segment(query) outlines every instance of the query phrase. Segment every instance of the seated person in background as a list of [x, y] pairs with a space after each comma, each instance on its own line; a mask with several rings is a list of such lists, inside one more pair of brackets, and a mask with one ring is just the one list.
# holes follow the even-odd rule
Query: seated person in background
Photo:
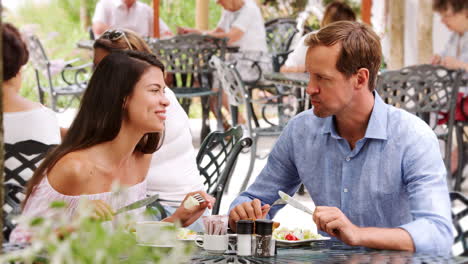
[[[34, 140], [48, 145], [55, 144], [59, 144], [61, 140], [60, 128], [55, 113], [39, 103], [33, 102], [23, 97], [19, 94], [22, 84], [22, 66], [27, 63], [29, 56], [28, 50], [17, 29], [9, 23], [3, 23], [2, 28], [3, 83], [2, 86], [3, 96], [2, 100], [3, 106], [3, 112], [4, 142], [12, 144], [22, 141], [29, 140]], [[5, 167], [16, 168], [18, 164], [10, 164], [11, 160], [5, 163]], [[22, 175], [27, 181], [32, 175]]]
[[[92, 21], [93, 23], [92, 28], [96, 37], [98, 37], [109, 28], [119, 28], [132, 30], [143, 36], [153, 37], [154, 26], [153, 15], [153, 9], [146, 4], [135, 0], [100, 0], [97, 4]], [[172, 33], [169, 28], [163, 20], [159, 17], [160, 38], [171, 37]]]
[[[339, 21], [356, 21], [356, 16], [352, 9], [345, 3], [337, 1], [334, 1], [329, 4], [326, 7], [322, 21], [320, 26], [323, 27], [331, 23]], [[307, 51], [307, 47], [304, 42], [309, 34], [316, 33], [312, 32], [303, 36], [299, 41], [294, 49], [292, 53], [289, 54], [287, 59], [284, 65], [280, 68], [280, 72], [296, 72], [305, 73], [305, 60]]]
[[443, 23], [453, 32], [449, 40], [446, 44], [444, 51], [439, 55], [435, 55], [432, 60], [432, 64], [439, 64], [450, 69], [463, 69], [468, 72], [468, 1], [464, 0], [433, 0], [433, 9], [440, 14]]
[[[203, 184], [204, 178], [200, 176], [196, 162], [196, 153], [192, 143], [192, 136], [190, 130], [189, 118], [179, 103], [172, 89], [165, 87], [165, 95], [170, 103], [166, 110], [164, 141], [160, 148], [153, 155], [147, 177], [147, 195], [159, 194], [160, 199], [173, 201], [169, 202], [160, 201], [167, 215], [173, 214], [184, 198], [186, 193], [206, 190]], [[136, 33], [126, 30], [110, 30], [97, 39], [94, 44], [94, 65], [98, 65], [100, 61], [112, 51], [125, 50], [130, 49], [143, 52], [151, 53], [151, 50], [145, 42]], [[195, 221], [189, 228], [195, 231], [202, 231], [203, 227], [201, 221]], [[161, 220], [159, 215], [156, 215], [154, 220]], [[207, 209], [204, 214], [211, 214]]]
[[[443, 66], [450, 69], [462, 69], [467, 72], [464, 76], [464, 79], [468, 80], [468, 0], [433, 0], [433, 9], [440, 14], [443, 23], [453, 32], [442, 53], [433, 57], [431, 63], [434, 64]], [[451, 168], [452, 173], [454, 173], [458, 166], [458, 152], [455, 148], [452, 153]], [[460, 92], [464, 96], [468, 96], [468, 87], [460, 87]]]
[[[229, 60], [236, 61], [236, 67], [244, 81], [254, 81], [261, 77], [256, 66], [253, 66], [252, 61], [258, 61], [263, 72], [267, 72], [271, 71], [272, 65], [271, 58], [268, 52], [264, 22], [259, 8], [253, 0], [218, 0], [217, 3], [223, 7], [223, 12], [220, 20], [216, 28], [212, 31], [202, 32], [195, 29], [180, 27], [178, 29], [178, 34], [195, 33], [204, 33], [221, 38], [228, 38], [228, 45], [239, 47], [239, 53], [230, 54]], [[226, 111], [229, 112], [229, 104], [227, 96], [223, 94], [223, 105]], [[216, 100], [211, 100], [212, 110], [216, 107]], [[246, 123], [241, 114], [239, 117], [239, 123]]]
[[449, 254], [453, 240], [450, 203], [446, 179], [446, 171], [436, 135], [424, 121], [412, 114], [384, 103], [375, 89], [377, 76], [382, 60], [380, 39], [369, 26], [355, 22], [341, 21], [330, 24], [307, 38], [306, 69], [310, 76], [307, 92], [310, 96], [313, 109], [306, 111], [289, 121], [270, 154], [266, 166], [250, 187], [232, 202], [229, 215], [231, 228], [235, 228], [235, 222], [240, 219], [265, 217], [272, 218], [283, 205], [269, 207], [278, 197], [279, 189], [293, 196], [303, 182], [317, 206], [313, 215], [313, 220], [321, 232], [338, 239], [349, 245], [380, 249], [416, 251], [438, 255]]
[[[97, 67], [82, 98], [80, 109], [62, 143], [48, 155], [36, 171], [29, 183], [22, 214], [30, 217], [45, 216], [49, 213], [49, 206], [52, 201], [67, 201], [66, 214], [72, 218], [81, 198], [87, 198], [99, 217], [106, 219], [112, 218], [114, 210], [146, 197], [146, 177], [151, 159], [151, 154], [156, 151], [160, 143], [166, 117], [166, 107], [170, 104], [164, 94], [164, 66], [154, 55], [132, 51], [130, 52], [114, 52], [102, 60]], [[183, 226], [188, 226], [201, 216], [207, 207], [211, 208], [215, 199], [203, 192], [197, 192], [203, 196], [206, 201], [190, 209], [179, 207], [173, 215], [163, 220], [169, 222], [180, 221]], [[27, 231], [20, 226], [12, 232], [10, 240], [18, 243], [28, 237]], [[111, 193], [111, 186], [116, 182], [129, 188], [120, 195]], [[131, 212], [141, 217], [144, 207]]]

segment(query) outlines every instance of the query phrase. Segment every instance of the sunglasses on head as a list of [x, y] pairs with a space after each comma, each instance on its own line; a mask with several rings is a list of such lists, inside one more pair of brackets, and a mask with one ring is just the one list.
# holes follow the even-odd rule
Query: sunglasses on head
[[112, 41], [116, 41], [122, 38], [125, 40], [130, 50], [133, 50], [131, 45], [124, 31], [118, 30], [107, 30], [102, 34], [102, 38], [107, 39]]

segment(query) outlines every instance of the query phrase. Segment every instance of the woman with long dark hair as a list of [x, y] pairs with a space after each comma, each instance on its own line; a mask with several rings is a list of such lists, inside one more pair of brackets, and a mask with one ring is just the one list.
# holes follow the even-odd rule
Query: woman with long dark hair
[[[50, 202], [58, 200], [67, 202], [66, 214], [73, 217], [79, 201], [83, 197], [89, 199], [97, 217], [104, 219], [111, 218], [115, 209], [146, 197], [146, 177], [152, 153], [159, 147], [166, 117], [166, 107], [170, 104], [164, 94], [164, 66], [154, 55], [132, 51], [127, 52], [115, 52], [105, 57], [98, 65], [83, 96], [79, 111], [68, 132], [59, 146], [50, 153], [35, 172], [29, 183], [24, 204], [23, 216], [48, 216]], [[162, 220], [171, 222], [179, 220], [183, 226], [189, 225], [201, 216], [207, 207], [211, 208], [214, 199], [203, 192], [199, 192], [207, 201], [189, 210], [181, 205], [171, 217]], [[111, 187], [115, 182], [128, 187], [123, 198], [111, 194]], [[14, 242], [24, 241], [26, 236], [21, 226], [13, 231], [10, 240]], [[195, 194], [190, 192], [186, 197]]]
[[[167, 215], [172, 215], [176, 210], [187, 193], [206, 189], [203, 184], [205, 178], [200, 175], [196, 162], [196, 153], [192, 143], [192, 138], [190, 127], [189, 118], [179, 103], [174, 93], [170, 88], [166, 88], [165, 94], [170, 103], [167, 109], [167, 118], [165, 122], [165, 130], [164, 143], [158, 151], [153, 154], [148, 173], [147, 195], [151, 195], [158, 194], [163, 208]], [[134, 32], [123, 29], [115, 29], [104, 32], [94, 43], [94, 64], [97, 65], [102, 59], [113, 51], [126, 50], [134, 50], [143, 52], [152, 53], [150, 48], [143, 39]], [[197, 221], [187, 228], [189, 228], [195, 231], [203, 231], [203, 225], [201, 221]], [[153, 214], [153, 220], [161, 220], [161, 214]], [[211, 214], [208, 210], [204, 214]], [[155, 206], [149, 206], [153, 208], [158, 208]]]

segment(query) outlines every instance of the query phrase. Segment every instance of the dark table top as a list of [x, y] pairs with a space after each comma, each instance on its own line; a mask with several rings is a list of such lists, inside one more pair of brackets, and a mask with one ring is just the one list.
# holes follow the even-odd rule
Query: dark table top
[[434, 256], [422, 254], [414, 254], [409, 252], [393, 251], [380, 251], [357, 247], [351, 247], [336, 241], [323, 241], [314, 243], [307, 247], [285, 248], [278, 248], [276, 256], [268, 258], [248, 257], [244, 257], [233, 255], [210, 255], [204, 251], [200, 251], [194, 255], [191, 263], [250, 263], [254, 264], [267, 263], [274, 263], [278, 264], [283, 263], [347, 263], [351, 264], [364, 263], [468, 263], [468, 258], [445, 256]]

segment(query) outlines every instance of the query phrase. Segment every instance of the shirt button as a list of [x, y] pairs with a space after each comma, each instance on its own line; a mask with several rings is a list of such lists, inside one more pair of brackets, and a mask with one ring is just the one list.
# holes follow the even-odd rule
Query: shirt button
[[343, 192], [347, 193], [349, 191], [347, 190], [349, 189], [345, 188], [344, 187]]
[[345, 160], [349, 162], [351, 159], [350, 157], [347, 157]]

